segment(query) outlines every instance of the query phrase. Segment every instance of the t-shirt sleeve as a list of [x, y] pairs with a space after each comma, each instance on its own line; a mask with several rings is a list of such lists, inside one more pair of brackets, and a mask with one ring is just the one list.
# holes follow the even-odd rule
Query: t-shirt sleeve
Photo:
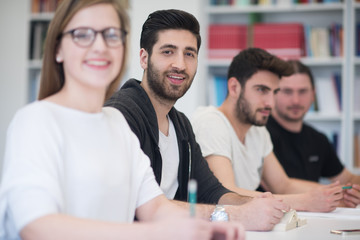
[[265, 128], [267, 127], [261, 127], [261, 130], [263, 135], [262, 139], [264, 143], [264, 147], [263, 151], [264, 153], [264, 157], [268, 156], [273, 150], [273, 145], [269, 131]]
[[200, 145], [203, 156], [206, 157], [212, 155], [217, 155], [226, 157], [231, 160], [231, 148], [227, 147], [231, 145], [231, 138], [223, 118], [215, 113], [208, 113], [197, 117], [193, 119], [192, 123], [197, 142]]
[[139, 191], [139, 196], [137, 200], [136, 207], [137, 208], [149, 201], [162, 194], [164, 194], [163, 193], [160, 188], [155, 179], [153, 171], [150, 165], [150, 161], [147, 156], [143, 153], [142, 154], [140, 164], [143, 165], [138, 167], [144, 168], [144, 174], [143, 174], [141, 183]]
[[337, 154], [334, 148], [329, 141], [325, 135], [322, 135], [325, 146], [323, 149], [324, 149], [325, 157], [325, 163], [322, 170], [321, 176], [326, 177], [333, 177], [341, 173], [344, 168], [344, 167], [337, 155]]
[[17, 233], [26, 225], [36, 219], [45, 215], [57, 213], [61, 204], [61, 196], [58, 179], [59, 175], [58, 167], [60, 152], [58, 148], [59, 144], [57, 141], [56, 132], [51, 126], [52, 122], [42, 111], [30, 111], [26, 108], [16, 114], [8, 129], [5, 153], [3, 179], [1, 188], [0, 211], [0, 220], [10, 228], [14, 229]]
[[150, 160], [146, 154], [142, 150], [140, 146], [139, 140], [135, 134], [131, 129], [124, 116], [124, 115], [117, 110], [113, 108], [108, 108], [108, 110], [113, 112], [119, 120], [115, 120], [123, 127], [124, 134], [129, 137], [127, 143], [131, 153], [133, 161], [132, 172], [132, 182], [133, 186], [138, 190], [136, 194], [137, 195], [136, 202], [136, 208], [137, 208], [156, 197], [163, 193], [155, 179], [154, 173], [152, 168], [150, 164]]

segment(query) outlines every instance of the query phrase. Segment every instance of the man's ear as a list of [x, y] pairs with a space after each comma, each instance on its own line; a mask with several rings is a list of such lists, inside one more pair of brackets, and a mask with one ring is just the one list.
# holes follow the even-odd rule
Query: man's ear
[[149, 55], [147, 51], [143, 48], [141, 48], [140, 51], [140, 64], [143, 69], [146, 70], [148, 66], [148, 59]]
[[241, 85], [239, 81], [234, 77], [232, 77], [228, 79], [228, 96], [232, 98], [238, 99], [239, 95], [240, 97], [241, 89]]
[[312, 100], [311, 98], [312, 103], [314, 103], [316, 99], [316, 89], [314, 88], [313, 87], [311, 96]]

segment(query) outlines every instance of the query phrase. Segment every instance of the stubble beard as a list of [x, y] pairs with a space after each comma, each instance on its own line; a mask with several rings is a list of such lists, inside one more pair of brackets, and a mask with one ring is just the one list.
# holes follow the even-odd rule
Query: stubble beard
[[[278, 116], [284, 120], [288, 122], [296, 123], [297, 122], [303, 121], [304, 117], [306, 113], [307, 112], [303, 112], [301, 115], [302, 116], [296, 117], [290, 117], [292, 116], [285, 111], [281, 111], [278, 107], [277, 109], [275, 105], [275, 110]], [[290, 107], [285, 108], [290, 111], [291, 111]]]
[[[193, 80], [194, 76], [190, 79], [188, 75], [183, 71], [178, 71], [174, 70], [170, 72], [165, 72], [162, 74], [154, 67], [150, 59], [149, 59], [147, 71], [147, 79], [149, 87], [158, 98], [166, 101], [175, 102], [185, 94], [190, 87]], [[168, 84], [166, 77], [170, 73], [183, 74], [189, 82], [185, 85], [178, 85]]]
[[244, 92], [242, 91], [237, 101], [236, 106], [236, 116], [240, 122], [247, 124], [250, 124], [256, 126], [262, 126], [266, 125], [268, 119], [269, 118], [264, 116], [261, 120], [257, 120], [256, 117], [256, 112], [260, 110], [261, 109], [256, 109], [254, 113], [251, 109], [250, 103], [246, 100], [244, 96]]

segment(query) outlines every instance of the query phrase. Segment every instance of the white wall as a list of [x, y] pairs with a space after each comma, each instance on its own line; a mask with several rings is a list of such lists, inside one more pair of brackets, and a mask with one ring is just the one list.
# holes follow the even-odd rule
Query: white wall
[[28, 18], [29, 1], [25, 0], [0, 0], [0, 83], [0, 176], [4, 152], [6, 132], [8, 125], [16, 110], [24, 105], [27, 99], [27, 69], [26, 71], [27, 57]]
[[203, 16], [201, 3], [204, 1], [198, 0], [130, 0], [131, 4], [130, 8], [131, 26], [131, 47], [129, 63], [129, 69], [128, 76], [141, 80], [143, 72], [139, 62], [140, 36], [142, 26], [149, 14], [157, 10], [166, 9], [178, 9], [186, 11], [194, 15], [200, 23], [201, 33], [203, 43], [200, 49], [198, 72], [190, 89], [182, 98], [177, 101], [176, 106], [177, 109], [184, 112], [189, 118], [198, 105], [205, 105], [205, 92], [201, 90], [205, 84], [204, 79], [206, 74], [202, 71], [204, 62], [202, 61], [203, 57], [205, 39], [203, 34], [204, 30], [203, 28], [204, 24], [201, 24]]

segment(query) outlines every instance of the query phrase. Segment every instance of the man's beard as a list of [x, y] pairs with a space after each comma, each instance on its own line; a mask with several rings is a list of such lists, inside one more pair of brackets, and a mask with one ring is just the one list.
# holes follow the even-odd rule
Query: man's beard
[[[287, 114], [285, 110], [285, 112], [280, 110], [275, 106], [275, 110], [278, 116], [284, 120], [288, 122], [297, 122], [302, 121], [306, 113], [307, 112], [305, 112], [298, 117], [292, 117], [288, 114]], [[288, 107], [285, 109], [290, 110], [291, 110], [291, 107]], [[297, 105], [296, 107], [300, 108], [304, 108], [302, 107]], [[293, 105], [292, 107], [294, 107]]]
[[[246, 100], [244, 96], [244, 92], [242, 91], [237, 101], [236, 106], [236, 116], [239, 121], [246, 124], [250, 124], [256, 126], [262, 126], [266, 125], [268, 118], [269, 117], [264, 116], [261, 120], [257, 120], [256, 117], [256, 112], [263, 109], [258, 109], [253, 112], [251, 109], [250, 103]], [[265, 108], [265, 110], [271, 110], [271, 108]]]
[[[158, 70], [154, 67], [150, 59], [149, 57], [149, 59], [147, 71], [147, 78], [149, 87], [157, 96], [160, 99], [173, 102], [176, 101], [184, 95], [190, 87], [194, 76], [193, 76], [191, 80], [188, 75], [183, 71], [178, 71], [174, 70], [170, 72], [164, 72], [164, 73], [163, 77]], [[166, 75], [170, 74], [171, 73], [181, 74], [185, 76], [185, 78], [189, 80], [189, 81], [186, 86], [182, 85], [169, 85], [166, 80]]]

